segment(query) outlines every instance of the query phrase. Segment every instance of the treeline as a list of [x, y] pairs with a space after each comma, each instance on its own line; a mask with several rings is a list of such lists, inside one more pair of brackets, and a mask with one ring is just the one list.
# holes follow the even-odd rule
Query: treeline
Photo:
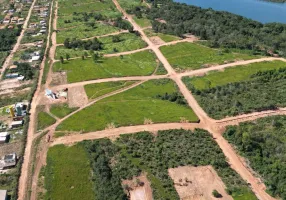
[[90, 156], [92, 162], [93, 174], [93, 179], [95, 183], [95, 191], [96, 199], [127, 199], [122, 190], [128, 188], [121, 185], [121, 181], [139, 175], [143, 172], [147, 172], [148, 178], [152, 185], [153, 195], [154, 199], [163, 199], [167, 200], [180, 199], [173, 185], [173, 181], [168, 174], [168, 169], [186, 165], [197, 166], [201, 166], [212, 165], [227, 186], [227, 192], [230, 194], [245, 191], [250, 192], [247, 188], [246, 184], [230, 167], [225, 158], [224, 154], [208, 132], [203, 130], [198, 129], [193, 132], [184, 130], [175, 130], [159, 131], [157, 136], [147, 132], [143, 132], [136, 134], [122, 135], [113, 143], [107, 139], [92, 141], [85, 141], [84, 145]]
[[278, 196], [282, 199], [286, 199], [286, 134], [285, 136], [286, 128], [286, 116], [276, 116], [274, 117], [269, 117], [260, 119], [255, 122], [242, 123], [238, 126], [234, 126], [228, 127], [225, 133], [224, 132], [224, 137], [236, 146], [241, 155], [247, 158], [250, 162], [250, 166], [257, 172], [261, 175], [267, 187], [267, 191], [274, 197]]
[[103, 48], [103, 43], [96, 38], [95, 38], [91, 40], [82, 40], [74, 38], [73, 39], [67, 38], [64, 42], [64, 46], [69, 49], [73, 49], [80, 48], [87, 50], [92, 50], [96, 51], [104, 49]]
[[175, 92], [171, 94], [166, 93], [163, 95], [157, 95], [156, 98], [163, 100], [168, 100], [166, 101], [174, 102], [181, 105], [187, 105], [187, 103], [185, 99], [182, 95], [177, 92]]
[[[254, 53], [258, 51], [264, 51], [270, 54], [277, 53], [282, 56], [286, 56], [286, 25], [279, 23], [271, 23], [265, 24], [237, 15], [227, 12], [219, 11], [215, 11], [211, 9], [204, 9], [189, 5], [173, 2], [170, 0], [157, 0], [152, 3], [154, 4], [150, 10], [146, 12], [149, 19], [153, 20], [152, 25], [154, 32], [159, 32], [182, 36], [186, 33], [190, 33], [199, 37], [203, 40], [209, 40], [209, 46], [214, 47], [235, 48], [253, 50]], [[166, 21], [166, 23], [159, 22], [157, 19], [162, 19]]]
[[238, 82], [216, 87], [208, 89], [200, 90], [197, 89], [187, 81], [185, 81], [188, 87], [195, 95], [200, 104], [209, 115], [215, 119], [219, 119], [228, 116], [233, 116], [245, 113], [248, 113], [256, 111], [271, 110], [277, 109], [277, 107], [286, 107], [286, 95], [284, 91], [286, 90], [286, 69], [280, 69], [278, 70], [271, 70], [263, 72], [259, 72], [251, 76], [250, 80], [246, 81]]

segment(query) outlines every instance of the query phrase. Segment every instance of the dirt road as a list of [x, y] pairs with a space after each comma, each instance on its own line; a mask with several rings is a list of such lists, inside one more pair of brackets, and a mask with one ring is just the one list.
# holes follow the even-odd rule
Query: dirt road
[[20, 45], [25, 32], [28, 26], [28, 25], [32, 11], [37, 0], [34, 0], [30, 8], [27, 16], [23, 25], [22, 30], [18, 38], [17, 37], [17, 41], [10, 53], [8, 57], [6, 59], [3, 65], [2, 66], [0, 78], [0, 80], [2, 79], [5, 71], [9, 65], [14, 55], [18, 49]]
[[[44, 56], [44, 57], [42, 62], [40, 66], [39, 81], [38, 79], [37, 89], [32, 100], [31, 105], [30, 114], [31, 112], [29, 126], [27, 134], [27, 139], [26, 146], [23, 158], [23, 162], [21, 171], [21, 175], [19, 179], [18, 198], [18, 200], [22, 200], [25, 199], [27, 183], [29, 170], [29, 165], [31, 158], [31, 153], [32, 145], [34, 137], [33, 136], [36, 130], [35, 129], [36, 120], [37, 118], [36, 113], [36, 109], [39, 99], [40, 95], [39, 97], [40, 92], [42, 79], [44, 68], [46, 57], [47, 56]], [[48, 44], [49, 44], [49, 40], [51, 32], [51, 21], [52, 17], [51, 16], [52, 12], [50, 12], [50, 18], [49, 25], [50, 23], [49, 29], [47, 43]], [[48, 49], [48, 45], [47, 46], [45, 50], [45, 54], [43, 55], [46, 55]], [[51, 8], [53, 7], [53, 3], [52, 1]]]

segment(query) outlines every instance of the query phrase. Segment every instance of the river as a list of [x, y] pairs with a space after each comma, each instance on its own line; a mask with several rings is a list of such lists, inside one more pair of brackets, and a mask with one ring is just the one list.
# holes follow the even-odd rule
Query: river
[[198, 6], [204, 8], [211, 8], [215, 10], [223, 11], [227, 11], [236, 14], [255, 20], [264, 23], [275, 22], [286, 23], [286, 3], [275, 3], [256, 0], [175, 0], [173, 1], [184, 3], [191, 5]]

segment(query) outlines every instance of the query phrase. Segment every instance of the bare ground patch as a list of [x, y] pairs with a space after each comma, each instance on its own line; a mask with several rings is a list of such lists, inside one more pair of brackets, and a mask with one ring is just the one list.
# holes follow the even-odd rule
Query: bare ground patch
[[68, 93], [68, 103], [69, 107], [81, 107], [87, 104], [88, 104], [88, 98], [86, 94], [85, 90], [83, 86], [79, 86], [75, 87], [69, 88]]
[[186, 166], [175, 168], [169, 169], [169, 176], [173, 179], [175, 187], [179, 195], [181, 200], [213, 200], [217, 199], [212, 194], [213, 190], [217, 190], [222, 196], [221, 200], [232, 200], [232, 197], [226, 193], [225, 188], [226, 188], [220, 177], [219, 177], [214, 169], [210, 166], [202, 166], [198, 167]]
[[0, 149], [0, 157], [1, 157], [7, 154], [16, 153], [18, 155], [20, 155], [21, 152], [22, 142], [12, 142], [14, 143], [1, 144]]
[[147, 178], [146, 175], [142, 175], [138, 177], [134, 177], [132, 180], [124, 180], [122, 183], [125, 190], [128, 195], [130, 200], [153, 200], [152, 191], [150, 184], [150, 183]]
[[156, 45], [161, 45], [166, 43], [158, 36], [154, 36], [149, 38], [152, 43]]
[[66, 84], [67, 82], [67, 77], [66, 72], [56, 72], [51, 74], [52, 78], [51, 84], [52, 86]]

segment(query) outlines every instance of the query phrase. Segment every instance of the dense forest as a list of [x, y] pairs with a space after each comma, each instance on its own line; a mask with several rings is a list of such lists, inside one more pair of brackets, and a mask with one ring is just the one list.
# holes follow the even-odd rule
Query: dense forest
[[[251, 78], [249, 81], [245, 81], [226, 84], [228, 85], [218, 86], [210, 89], [198, 90], [192, 85], [186, 81], [187, 86], [194, 94], [196, 98], [207, 113], [213, 118], [218, 119], [228, 116], [233, 116], [244, 113], [248, 113], [256, 111], [260, 111], [274, 109], [278, 107], [286, 107], [286, 93], [285, 95], [286, 87], [286, 69], [280, 69], [278, 70], [271, 70], [263, 72], [259, 72], [251, 76]], [[187, 80], [188, 78], [183, 79]]]
[[91, 166], [93, 170], [93, 180], [95, 184], [95, 191], [96, 199], [106, 199], [113, 200], [126, 199], [127, 197], [124, 193], [121, 184], [121, 180], [130, 179], [134, 176], [138, 176], [143, 171], [148, 173], [148, 178], [151, 182], [154, 199], [159, 200], [163, 200], [179, 199], [178, 195], [173, 185], [173, 181], [168, 174], [168, 169], [180, 166], [190, 165], [195, 166], [201, 166], [212, 165], [227, 186], [227, 193], [235, 195], [247, 192], [251, 197], [245, 182], [231, 169], [226, 161], [224, 154], [208, 132], [203, 130], [198, 129], [193, 132], [182, 130], [177, 130], [159, 131], [157, 136], [147, 132], [143, 132], [136, 134], [123, 135], [113, 143], [109, 139], [104, 139], [93, 141], [85, 141], [83, 144], [89, 155], [91, 160]]
[[286, 116], [276, 116], [274, 117], [263, 118], [254, 122], [242, 123], [238, 126], [233, 126], [229, 127], [224, 134], [224, 137], [227, 139], [237, 147], [239, 152], [250, 161], [250, 166], [263, 177], [263, 179], [268, 188], [269, 193], [273, 196], [279, 196], [283, 199], [286, 199], [286, 134], [285, 136], [286, 128]]
[[[153, 2], [154, 6], [151, 9], [146, 11], [148, 18], [152, 20], [152, 26], [154, 31], [182, 36], [186, 33], [190, 33], [199, 37], [203, 40], [209, 40], [209, 46], [214, 47], [235, 48], [252, 50], [254, 53], [264, 51], [270, 54], [277, 53], [282, 56], [286, 56], [286, 24], [274, 23], [263, 24], [259, 22], [237, 15], [227, 12], [219, 11], [215, 11], [211, 9], [201, 9], [201, 8], [184, 4], [172, 2], [172, 0], [156, 0]], [[156, 19], [162, 19], [166, 21], [166, 23], [159, 21]]]

